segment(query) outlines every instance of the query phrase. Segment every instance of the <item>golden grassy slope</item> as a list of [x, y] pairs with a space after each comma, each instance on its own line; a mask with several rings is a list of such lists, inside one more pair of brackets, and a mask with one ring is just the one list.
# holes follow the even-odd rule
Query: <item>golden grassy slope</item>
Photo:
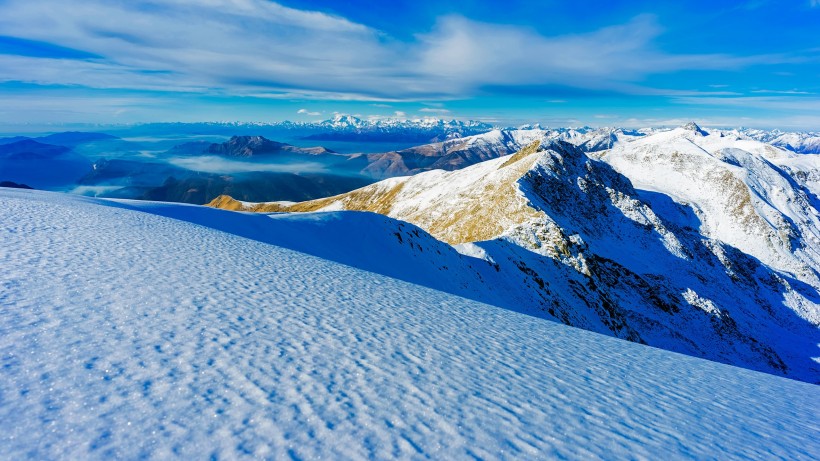
[[375, 212], [412, 223], [424, 229], [438, 239], [453, 244], [487, 240], [497, 237], [512, 227], [534, 219], [543, 219], [543, 214], [530, 207], [527, 200], [518, 191], [517, 182], [532, 167], [539, 157], [540, 142], [536, 141], [513, 155], [451, 172], [433, 171], [410, 177], [392, 178], [337, 196], [291, 204], [271, 203], [245, 204], [227, 196], [216, 197], [208, 206], [237, 211], [266, 212], [305, 212], [325, 210], [350, 210]]

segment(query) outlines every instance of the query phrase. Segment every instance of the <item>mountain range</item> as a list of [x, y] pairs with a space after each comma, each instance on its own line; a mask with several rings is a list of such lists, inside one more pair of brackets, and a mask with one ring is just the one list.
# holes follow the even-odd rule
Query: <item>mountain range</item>
[[[597, 131], [602, 134], [608, 132], [641, 135], [668, 130], [672, 128], [644, 128], [638, 129], [577, 127], [573, 128], [545, 128], [538, 124], [521, 125], [517, 127], [499, 126], [479, 121], [446, 120], [432, 117], [415, 119], [364, 119], [351, 115], [339, 114], [327, 120], [312, 122], [217, 122], [195, 123], [150, 123], [130, 125], [96, 125], [89, 128], [123, 137], [188, 135], [241, 136], [264, 136], [272, 139], [329, 141], [336, 140], [359, 141], [363, 148], [368, 143], [390, 142], [428, 144], [486, 133], [493, 130], [512, 131], [541, 130], [559, 132], [574, 132], [583, 136], [587, 133]], [[817, 153], [820, 148], [820, 131], [790, 132], [777, 129], [767, 130], [748, 128], [730, 128], [719, 130], [767, 143], [798, 153]], [[0, 144], [25, 137], [18, 136], [10, 138], [0, 138]], [[598, 138], [606, 142], [605, 135]]]
[[[587, 152], [577, 145], [538, 130], [523, 130], [535, 138], [496, 136], [493, 146], [528, 145], [514, 154], [496, 157], [453, 171], [438, 170], [388, 179], [339, 196], [299, 203], [243, 203], [221, 196], [210, 205], [227, 209], [264, 212], [371, 211], [420, 227], [430, 238], [396, 235], [396, 245], [407, 245], [430, 258], [425, 272], [430, 286], [459, 295], [617, 337], [699, 357], [816, 383], [820, 382], [817, 345], [820, 341], [820, 208], [817, 174], [820, 169], [820, 155], [796, 154], [736, 133], [703, 129], [693, 124], [678, 129], [631, 136], [610, 149]], [[448, 243], [453, 250], [443, 250], [436, 242]]]
[[[21, 136], [0, 139], [0, 180], [25, 183], [41, 189], [74, 191], [83, 195], [205, 203], [222, 194], [230, 194], [244, 201], [307, 200], [345, 192], [378, 180], [438, 169], [455, 170], [483, 161], [514, 153], [534, 141], [564, 140], [589, 153], [603, 151], [625, 142], [667, 130], [652, 128], [633, 130], [618, 128], [569, 128], [547, 129], [534, 125], [501, 129], [479, 122], [446, 121], [437, 119], [401, 120], [367, 120], [341, 115], [322, 122], [304, 123], [287, 122], [269, 123], [152, 124], [112, 128], [121, 138], [105, 133], [65, 132], [32, 138]], [[799, 153], [815, 153], [820, 137], [817, 133], [791, 133], [745, 129], [727, 130], [706, 129], [706, 133], [760, 141]], [[338, 152], [315, 144], [350, 137], [351, 142], [340, 142], [345, 152]], [[48, 168], [43, 167], [42, 149], [61, 150], [60, 157], [52, 155]], [[796, 173], [816, 182], [816, 172], [800, 171]], [[373, 152], [374, 146], [397, 146], [401, 148]], [[289, 142], [269, 138], [260, 132], [293, 140]], [[408, 140], [427, 142], [406, 147]], [[173, 144], [174, 139], [187, 140]]]
[[390, 118], [378, 119], [362, 119], [352, 115], [338, 114], [327, 120], [311, 122], [295, 122], [291, 121], [271, 122], [213, 122], [191, 123], [151, 123], [128, 125], [101, 125], [87, 127], [96, 131], [101, 131], [123, 137], [143, 136], [196, 135], [217, 135], [221, 136], [248, 135], [257, 135], [286, 140], [290, 142], [297, 140], [311, 140], [352, 142], [361, 144], [376, 143], [422, 144], [483, 133], [494, 129], [493, 125], [478, 121], [445, 120], [432, 117], [407, 120]]

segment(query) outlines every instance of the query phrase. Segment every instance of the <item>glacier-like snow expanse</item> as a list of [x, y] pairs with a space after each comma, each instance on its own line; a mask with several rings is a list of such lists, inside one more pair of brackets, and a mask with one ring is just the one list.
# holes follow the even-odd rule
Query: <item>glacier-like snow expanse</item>
[[[389, 458], [488, 459], [584, 458], [817, 459], [820, 454], [820, 387], [684, 356], [580, 330], [459, 297], [215, 229], [231, 229], [229, 213], [168, 204], [134, 205], [44, 192], [0, 189], [0, 432], [0, 459], [220, 458], [333, 459]], [[281, 232], [299, 228], [278, 216]], [[193, 214], [200, 225], [186, 221]]]

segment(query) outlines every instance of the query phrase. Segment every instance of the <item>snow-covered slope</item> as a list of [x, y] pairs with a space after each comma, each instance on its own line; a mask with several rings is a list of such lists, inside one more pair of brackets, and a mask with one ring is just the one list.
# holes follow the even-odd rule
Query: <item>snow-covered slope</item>
[[[816, 197], [768, 159], [790, 162], [794, 155], [752, 140], [736, 140], [678, 129], [622, 144], [603, 156], [606, 162], [591, 158], [572, 145], [557, 141], [540, 148], [538, 141], [514, 155], [491, 160], [453, 172], [437, 170], [410, 177], [389, 179], [341, 196], [296, 204], [243, 204], [224, 197], [213, 202], [214, 206], [255, 211], [368, 210], [418, 225], [439, 239], [481, 256], [488, 264], [472, 277], [484, 283], [470, 289], [476, 299], [587, 329], [700, 357], [819, 383], [820, 301], [818, 277], [818, 210]], [[696, 146], [694, 139], [713, 144], [714, 155]]]
[[625, 458], [815, 459], [820, 451], [817, 440], [820, 387], [683, 356], [602, 336], [446, 294], [219, 230], [300, 240], [291, 234], [317, 225], [333, 227], [359, 215], [333, 213], [308, 217], [245, 215], [181, 205], [119, 203], [41, 192], [0, 189], [0, 262], [4, 270], [0, 272], [0, 457], [5, 459], [264, 458], [434, 458], [438, 459]]

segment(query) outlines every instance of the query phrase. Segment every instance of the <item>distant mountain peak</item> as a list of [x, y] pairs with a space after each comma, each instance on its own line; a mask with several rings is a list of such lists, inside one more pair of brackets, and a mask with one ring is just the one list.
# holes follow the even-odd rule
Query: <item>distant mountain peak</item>
[[337, 114], [329, 120], [335, 122], [344, 122], [361, 123], [362, 121], [361, 119], [355, 116], [347, 114]]
[[286, 144], [275, 142], [268, 139], [262, 136], [252, 136], [244, 135], [242, 136], [233, 136], [228, 141], [221, 143], [215, 143], [210, 145], [207, 150], [207, 153], [235, 157], [249, 157], [260, 154], [281, 150]]
[[0, 187], [10, 188], [29, 189], [29, 190], [33, 189], [32, 187], [25, 184], [12, 182], [13, 181], [0, 181]]
[[70, 147], [49, 144], [30, 138], [23, 138], [25, 139], [2, 145], [0, 145], [0, 155], [5, 154], [38, 152], [39, 153], [47, 153], [50, 155], [60, 154], [71, 150]]
[[[290, 144], [273, 141], [263, 136], [255, 135], [242, 135], [240, 136], [232, 136], [228, 141], [210, 144], [202, 153], [206, 154], [227, 156], [232, 157], [252, 157], [262, 155], [286, 153], [293, 154], [318, 155], [335, 153], [323, 147], [316, 147], [302, 148], [294, 146]], [[188, 146], [196, 146], [196, 144], [190, 144], [176, 146], [183, 150]]]
[[700, 126], [693, 121], [691, 121], [680, 127], [682, 128], [689, 131], [693, 132], [698, 135], [703, 136], [707, 136], [708, 134], [707, 132], [703, 130]]

